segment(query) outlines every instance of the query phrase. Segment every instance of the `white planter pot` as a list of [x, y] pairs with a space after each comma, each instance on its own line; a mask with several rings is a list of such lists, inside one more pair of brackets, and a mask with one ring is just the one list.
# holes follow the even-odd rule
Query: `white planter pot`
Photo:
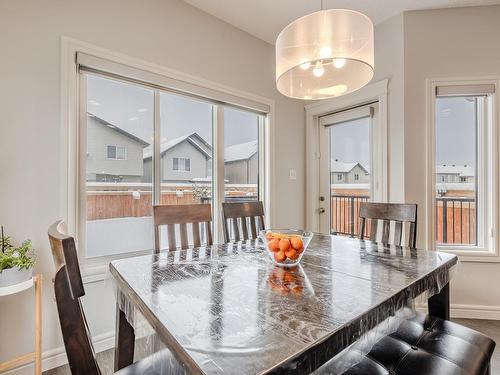
[[21, 283], [31, 278], [33, 273], [33, 268], [25, 269], [21, 270], [17, 268], [4, 269], [0, 274], [0, 287], [4, 287]]

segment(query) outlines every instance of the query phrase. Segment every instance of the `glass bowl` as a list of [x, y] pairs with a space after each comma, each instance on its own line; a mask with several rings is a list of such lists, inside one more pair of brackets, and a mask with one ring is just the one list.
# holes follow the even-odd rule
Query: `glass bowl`
[[308, 231], [292, 229], [268, 229], [259, 232], [259, 237], [263, 243], [267, 252], [276, 265], [284, 267], [292, 267], [298, 265], [308, 246], [313, 236], [313, 233]]

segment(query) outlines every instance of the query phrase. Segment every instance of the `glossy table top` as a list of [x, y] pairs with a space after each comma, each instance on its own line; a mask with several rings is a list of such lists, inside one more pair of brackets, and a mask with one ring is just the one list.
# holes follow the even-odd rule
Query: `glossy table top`
[[291, 269], [276, 267], [259, 243], [253, 241], [137, 257], [114, 261], [109, 266], [119, 290], [125, 298], [138, 308], [168, 346], [187, 366], [191, 372], [208, 374], [286, 372], [297, 363], [311, 371], [356, 340], [359, 336], [405, 305], [409, 298], [415, 297], [429, 288], [434, 289], [447, 282], [447, 271], [458, 261], [455, 255], [396, 247], [385, 247], [366, 241], [341, 237], [315, 234], [301, 262], [301, 266]]

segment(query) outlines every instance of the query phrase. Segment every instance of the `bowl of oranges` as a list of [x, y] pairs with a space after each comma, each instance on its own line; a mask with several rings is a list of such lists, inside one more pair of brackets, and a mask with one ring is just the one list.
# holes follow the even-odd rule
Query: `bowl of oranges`
[[282, 229], [278, 230], [262, 230], [259, 234], [260, 239], [263, 241], [268, 253], [276, 265], [287, 267], [295, 266], [299, 263], [313, 236], [313, 233], [307, 231], [291, 229]]

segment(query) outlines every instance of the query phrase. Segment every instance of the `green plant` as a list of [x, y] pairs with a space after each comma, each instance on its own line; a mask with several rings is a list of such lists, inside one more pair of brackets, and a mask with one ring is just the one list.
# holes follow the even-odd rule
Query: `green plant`
[[33, 267], [35, 263], [34, 255], [34, 251], [30, 240], [25, 240], [19, 247], [15, 247], [12, 243], [10, 237], [4, 235], [3, 228], [1, 228], [0, 247], [1, 250], [0, 255], [0, 273], [5, 269], [15, 268], [24, 269], [28, 269]]

